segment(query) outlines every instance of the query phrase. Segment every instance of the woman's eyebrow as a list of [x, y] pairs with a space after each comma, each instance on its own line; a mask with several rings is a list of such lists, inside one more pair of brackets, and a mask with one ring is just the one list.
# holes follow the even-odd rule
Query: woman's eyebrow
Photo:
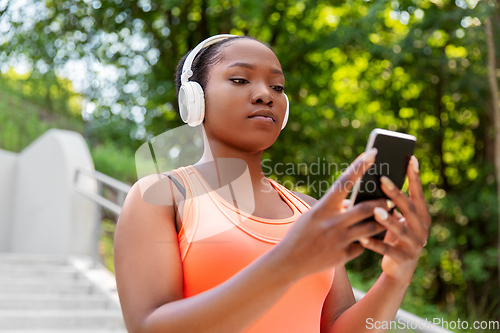
[[[246, 68], [251, 70], [255, 70], [256, 68], [255, 66], [249, 63], [241, 62], [237, 62], [228, 66], [228, 68], [235, 67], [239, 67]], [[271, 72], [274, 74], [278, 74], [283, 75], [283, 72], [280, 70], [276, 68], [271, 68]]]

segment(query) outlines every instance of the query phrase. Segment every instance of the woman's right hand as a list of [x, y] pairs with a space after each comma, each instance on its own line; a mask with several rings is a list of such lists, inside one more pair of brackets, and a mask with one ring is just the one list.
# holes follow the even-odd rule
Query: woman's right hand
[[272, 251], [279, 251], [284, 257], [285, 264], [289, 266], [294, 275], [296, 280], [311, 274], [324, 271], [335, 266], [343, 265], [361, 254], [365, 249], [358, 243], [354, 243], [357, 239], [371, 237], [386, 229], [374, 221], [353, 226], [357, 223], [373, 215], [374, 207], [380, 207], [389, 210], [386, 199], [365, 201], [346, 209], [343, 203], [356, 181], [369, 169], [374, 162], [377, 150], [373, 147], [371, 151], [362, 154], [346, 169], [322, 198], [308, 211], [297, 220], [282, 240]]

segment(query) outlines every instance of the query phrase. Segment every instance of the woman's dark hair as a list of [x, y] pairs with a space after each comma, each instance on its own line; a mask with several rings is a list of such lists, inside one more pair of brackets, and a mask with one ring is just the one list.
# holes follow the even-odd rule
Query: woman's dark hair
[[[204, 48], [198, 53], [194, 59], [191, 67], [193, 74], [188, 81], [193, 81], [199, 83], [204, 90], [205, 90], [208, 80], [210, 66], [214, 65], [222, 60], [221, 51], [223, 47], [228, 45], [236, 39], [248, 39], [257, 41], [263, 44], [262, 42], [250, 36], [238, 36], [234, 37], [230, 37]], [[181, 78], [182, 70], [185, 60], [192, 50], [182, 57], [177, 65], [175, 78], [176, 92], [178, 96], [181, 84]]]

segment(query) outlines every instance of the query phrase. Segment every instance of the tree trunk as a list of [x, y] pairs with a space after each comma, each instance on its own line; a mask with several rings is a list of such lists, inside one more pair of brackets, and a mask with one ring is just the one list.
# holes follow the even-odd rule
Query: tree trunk
[[444, 142], [444, 126], [442, 120], [441, 113], [447, 112], [443, 110], [442, 98], [444, 94], [444, 88], [447, 83], [443, 81], [445, 80], [445, 75], [441, 75], [437, 74], [439, 78], [439, 82], [436, 88], [436, 116], [440, 124], [439, 128], [436, 132], [437, 140], [439, 144], [437, 146], [438, 154], [440, 158], [440, 174], [442, 181], [440, 187], [447, 192], [451, 189], [450, 188], [447, 177], [445, 171], [446, 166], [444, 160], [443, 144]]
[[[498, 82], [496, 76], [496, 69], [495, 48], [493, 37], [493, 30], [490, 18], [486, 18], [485, 22], [485, 26], [488, 51], [488, 74], [491, 91], [492, 103], [492, 108], [495, 133], [494, 155], [497, 189], [498, 205], [500, 210], [500, 108], [499, 103]], [[500, 211], [499, 214], [499, 226], [498, 245], [499, 249], [498, 260], [498, 265], [499, 281], [500, 283]]]
[[208, 0], [202, 0], [201, 9], [201, 19], [199, 25], [199, 30], [201, 34], [201, 39], [199, 40], [203, 40], [209, 38], [210, 36], [208, 25], [207, 13], [206, 13], [208, 6]]

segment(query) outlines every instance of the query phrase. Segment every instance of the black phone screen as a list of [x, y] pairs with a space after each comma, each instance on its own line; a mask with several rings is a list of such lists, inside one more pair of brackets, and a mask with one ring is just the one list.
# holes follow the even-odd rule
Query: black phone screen
[[[370, 169], [365, 172], [361, 179], [358, 191], [355, 199], [354, 204], [364, 201], [382, 198], [387, 198], [380, 187], [380, 177], [385, 176], [392, 180], [397, 187], [401, 189], [405, 181], [407, 167], [414, 150], [415, 144], [415, 140], [408, 139], [380, 133], [376, 135], [372, 148], [377, 148], [378, 151], [374, 162]], [[385, 235], [385, 231], [373, 237], [381, 240]], [[374, 220], [373, 216], [360, 222], [361, 223], [368, 221]]]

